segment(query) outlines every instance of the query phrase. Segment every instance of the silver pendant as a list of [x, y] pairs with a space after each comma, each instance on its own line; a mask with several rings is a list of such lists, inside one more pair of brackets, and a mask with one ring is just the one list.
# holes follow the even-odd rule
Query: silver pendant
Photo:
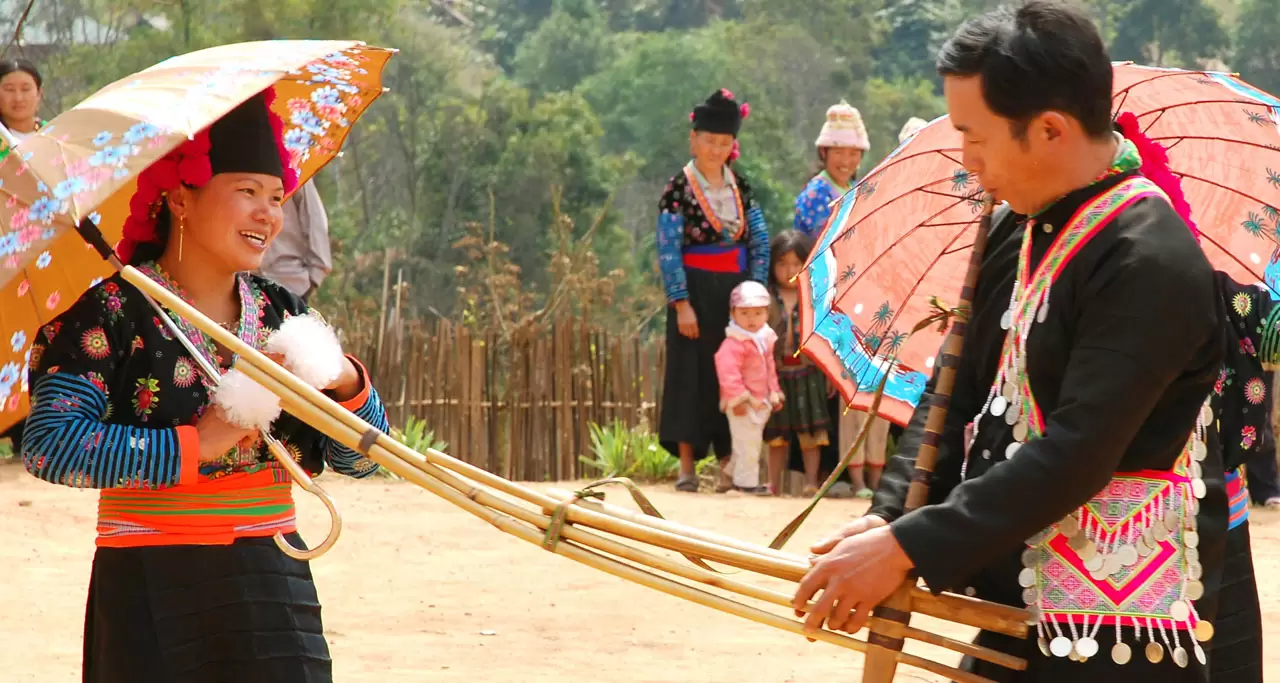
[[1173, 602], [1170, 607], [1170, 616], [1177, 622], [1186, 622], [1190, 616], [1190, 608], [1185, 601], [1179, 600]]
[[1145, 539], [1140, 537], [1135, 543], [1135, 548], [1141, 558], [1145, 558], [1152, 554], [1153, 550], [1146, 542]]
[[1039, 550], [1033, 548], [1029, 548], [1024, 550], [1021, 556], [1023, 567], [1034, 567], [1039, 564], [1040, 556]]
[[1189, 548], [1197, 550], [1200, 538], [1197, 532], [1193, 531], [1187, 531], [1184, 536], [1184, 544]]
[[1074, 515], [1069, 515], [1059, 522], [1059, 532], [1068, 537], [1075, 536], [1080, 529], [1079, 523]]
[[1173, 650], [1173, 660], [1178, 667], [1185, 668], [1189, 665], [1189, 656], [1186, 650], [1183, 647], [1179, 646]]
[[1114, 662], [1119, 665], [1126, 665], [1131, 661], [1132, 653], [1131, 647], [1121, 641], [1112, 647], [1111, 655]]
[[1078, 550], [1077, 549], [1077, 554], [1081, 561], [1085, 563], [1086, 569], [1088, 566], [1088, 562], [1099, 556], [1097, 546], [1092, 540], [1088, 540], [1086, 545]]
[[1202, 424], [1207, 426], [1213, 419], [1213, 413], [1211, 405], [1207, 402], [1202, 405], [1200, 413], [1200, 420]]
[[1105, 576], [1110, 577], [1114, 576], [1125, 569], [1125, 567], [1116, 555], [1112, 554], [1107, 557], [1104, 563], [1104, 569], [1103, 569]]
[[1036, 571], [1032, 568], [1028, 567], [1020, 571], [1018, 578], [1019, 584], [1024, 588], [1030, 588], [1037, 585]]
[[1180, 526], [1180, 521], [1176, 512], [1170, 510], [1164, 515], [1162, 523], [1169, 532], [1175, 532]]
[[1100, 573], [1105, 564], [1105, 559], [1103, 555], [1094, 553], [1096, 554], [1090, 559], [1085, 561], [1084, 566], [1091, 574]]
[[1203, 583], [1197, 580], [1188, 581], [1185, 591], [1185, 597], [1187, 600], [1196, 601], [1201, 599], [1204, 594], [1204, 587]]
[[1117, 557], [1122, 566], [1129, 567], [1134, 565], [1138, 562], [1139, 556], [1135, 547], [1124, 543], [1116, 552]]
[[1204, 498], [1207, 492], [1205, 483], [1200, 479], [1194, 479], [1192, 482], [1192, 490], [1194, 495], [1197, 500]]
[[1203, 666], [1207, 664], [1207, 659], [1206, 654], [1202, 647], [1198, 643], [1193, 641], [1193, 651], [1198, 662]]
[[1006, 424], [1012, 427], [1018, 420], [1021, 411], [1019, 403], [1015, 401], [1011, 403], [1006, 411], [1004, 416]]
[[992, 416], [998, 417], [1002, 416], [1008, 407], [1009, 403], [1003, 396], [997, 396], [992, 402], [989, 410]]
[[1200, 558], [1200, 554], [1197, 548], [1187, 548], [1184, 554], [1188, 563], [1198, 563]]
[[1055, 656], [1060, 658], [1069, 656], [1074, 650], [1072, 642], [1064, 636], [1058, 636], [1053, 639], [1050, 644], [1050, 652]]
[[1000, 319], [1000, 326], [1002, 330], [1008, 330], [1011, 328], [1013, 321], [1013, 310], [1008, 308], [1002, 315]]
[[1148, 661], [1154, 664], [1160, 663], [1164, 657], [1164, 650], [1157, 642], [1149, 642], [1145, 649], [1145, 654]]
[[1051, 656], [1051, 650], [1050, 652], [1048, 641], [1043, 637], [1039, 637], [1037, 640], [1037, 644], [1040, 650], [1045, 657]]
[[1089, 636], [1085, 636], [1075, 643], [1075, 649], [1078, 655], [1083, 659], [1087, 659], [1096, 655], [1099, 650], [1099, 645], [1096, 640]]
[[1007, 401], [1012, 402], [1018, 394], [1017, 386], [1011, 382], [1006, 382], [1002, 388], [1001, 394]]
[[1047, 297], [1040, 306], [1036, 316], [1036, 321], [1039, 323], [1044, 323], [1047, 318], [1049, 307], [1049, 302]]
[[1022, 596], [1024, 604], [1029, 605], [1033, 605], [1038, 603], [1039, 597], [1038, 591], [1033, 587], [1023, 589]]
[[1006, 447], [1005, 456], [1006, 460], [1011, 460], [1013, 457], [1022, 446], [1023, 444], [1015, 442], [1010, 444]]
[[1151, 530], [1156, 541], [1163, 542], [1169, 538], [1169, 530], [1161, 524], [1155, 524]]
[[1186, 573], [1187, 578], [1190, 580], [1199, 581], [1203, 576], [1203, 567], [1198, 563], [1188, 563]]
[[1091, 543], [1090, 539], [1083, 533], [1077, 533], [1068, 540], [1068, 546], [1079, 553], [1084, 548]]

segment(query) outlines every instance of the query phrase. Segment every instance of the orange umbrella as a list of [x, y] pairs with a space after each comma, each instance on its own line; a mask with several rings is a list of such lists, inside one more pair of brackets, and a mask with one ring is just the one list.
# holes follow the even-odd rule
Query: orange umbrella
[[[800, 279], [802, 324], [807, 339], [803, 350], [829, 374], [853, 408], [867, 410], [882, 379], [887, 387], [878, 414], [902, 425], [910, 419], [941, 345], [945, 329], [936, 324], [911, 334], [911, 328], [957, 300], [964, 278], [981, 208], [981, 187], [961, 166], [961, 138], [944, 117], [933, 122], [898, 147], [841, 200], [821, 235]], [[1265, 282], [1280, 300], [1280, 100], [1230, 74], [1157, 68], [1116, 63], [1114, 109], [1121, 122], [1132, 121], [1149, 142], [1164, 148], [1173, 174], [1179, 178], [1206, 253], [1213, 266], [1241, 282]]]
[[274, 86], [276, 97], [271, 106], [285, 124], [285, 146], [301, 185], [336, 155], [352, 125], [382, 92], [381, 72], [394, 51], [351, 41], [265, 41], [221, 46], [175, 57], [107, 86], [19, 143], [0, 166], [0, 283], [0, 433], [27, 416], [26, 379], [31, 343], [39, 328], [70, 306], [82, 293], [113, 270], [74, 230], [85, 218], [96, 224], [111, 245], [119, 241], [139, 173], [258, 92]]

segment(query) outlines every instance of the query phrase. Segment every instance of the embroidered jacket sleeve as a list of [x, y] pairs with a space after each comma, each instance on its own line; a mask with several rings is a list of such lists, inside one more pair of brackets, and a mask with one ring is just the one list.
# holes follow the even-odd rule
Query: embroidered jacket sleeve
[[[353, 356], [347, 358], [354, 364], [361, 376], [362, 384], [360, 392], [350, 400], [341, 402], [341, 405], [375, 428], [384, 433], [389, 432], [389, 423], [384, 405], [377, 391], [372, 386], [367, 369]], [[370, 459], [332, 439], [325, 437], [321, 441], [326, 464], [338, 473], [357, 478], [367, 477], [379, 469], [379, 465]]]
[[194, 426], [155, 429], [115, 424], [110, 419], [108, 392], [117, 380], [118, 368], [128, 352], [124, 334], [110, 323], [102, 305], [91, 290], [67, 311], [40, 331], [32, 349], [30, 377], [31, 407], [23, 437], [22, 452], [25, 468], [33, 475], [47, 482], [80, 488], [117, 488], [158, 489], [195, 482], [199, 463], [199, 443]]
[[674, 179], [667, 187], [660, 201], [657, 223], [656, 245], [658, 256], [658, 262], [668, 303], [673, 303], [688, 299], [687, 283], [683, 262], [683, 250], [685, 238], [685, 217], [682, 209], [683, 195], [678, 182]]
[[[1018, 549], [1025, 539], [1061, 519], [1103, 489], [1119, 468], [1128, 447], [1172, 384], [1184, 376], [1208, 375], [1222, 363], [1223, 355], [1212, 274], [1194, 240], [1173, 239], [1185, 226], [1165, 203], [1143, 200], [1115, 220], [1130, 221], [1123, 236], [1088, 270], [1068, 273], [1076, 290], [1074, 336], [1052, 411], [1045, 414], [1045, 436], [1024, 445], [1013, 458], [955, 486], [945, 501], [913, 511], [890, 523], [892, 531], [928, 585], [937, 591], [954, 585]], [[1188, 402], [1188, 420], [1200, 408]]]
[[749, 278], [763, 284], [767, 284], [770, 255], [770, 238], [763, 211], [753, 198], [747, 200], [747, 245]]
[[825, 185], [815, 176], [806, 186], [796, 198], [795, 207], [794, 229], [815, 238], [824, 226], [830, 214], [829, 203], [832, 198]]

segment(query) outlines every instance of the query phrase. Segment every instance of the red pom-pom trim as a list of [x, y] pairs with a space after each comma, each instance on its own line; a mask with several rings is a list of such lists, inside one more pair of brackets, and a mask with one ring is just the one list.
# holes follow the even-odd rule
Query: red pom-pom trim
[[1143, 161], [1140, 172], [1160, 188], [1170, 200], [1174, 209], [1187, 225], [1195, 237], [1199, 239], [1199, 231], [1191, 215], [1191, 208], [1185, 197], [1180, 180], [1172, 171], [1169, 165], [1167, 149], [1149, 137], [1144, 133], [1136, 116], [1130, 112], [1123, 112], [1117, 117], [1116, 122], [1123, 136], [1134, 144]]

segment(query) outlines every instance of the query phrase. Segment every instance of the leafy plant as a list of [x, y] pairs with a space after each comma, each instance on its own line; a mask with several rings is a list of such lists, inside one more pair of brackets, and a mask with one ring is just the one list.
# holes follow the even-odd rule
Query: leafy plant
[[661, 481], [673, 478], [679, 472], [679, 460], [660, 446], [657, 435], [650, 432], [646, 424], [630, 428], [620, 421], [616, 420], [607, 425], [590, 424], [592, 459], [582, 455], [581, 461], [603, 477], [625, 476], [645, 481]]

